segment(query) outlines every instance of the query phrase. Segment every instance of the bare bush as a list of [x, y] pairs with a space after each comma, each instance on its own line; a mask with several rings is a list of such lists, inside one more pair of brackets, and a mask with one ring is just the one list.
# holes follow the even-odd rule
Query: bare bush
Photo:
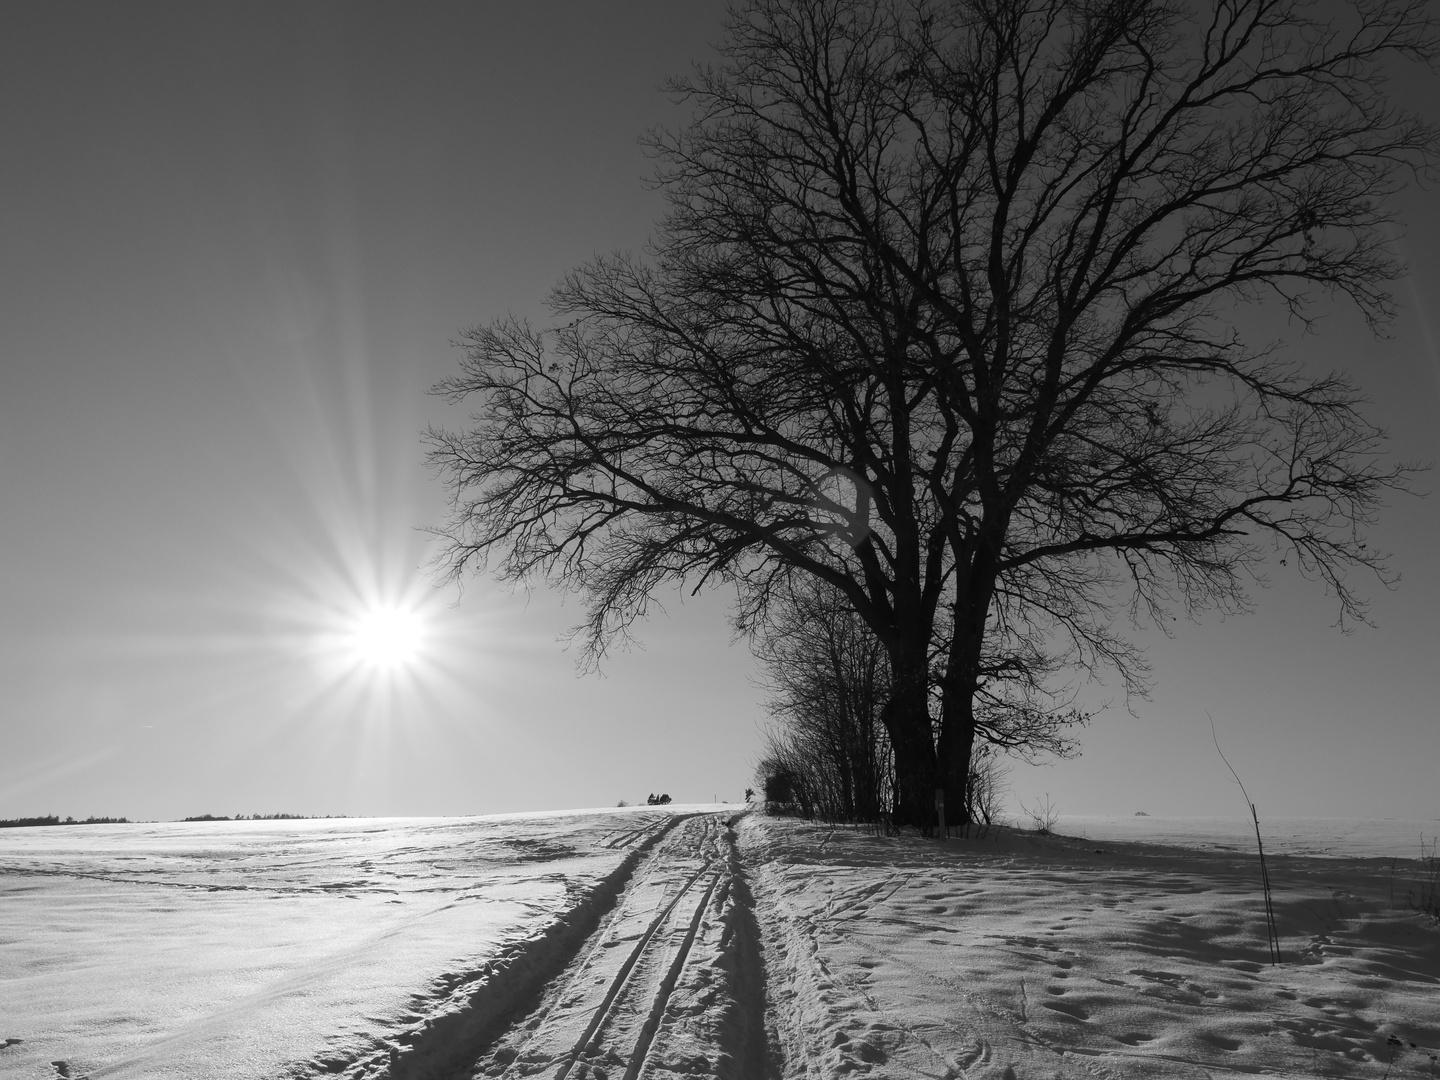
[[1022, 812], [1028, 820], [1033, 830], [1040, 835], [1051, 835], [1058, 820], [1058, 810], [1052, 805], [1048, 791], [1044, 797], [1043, 802], [1038, 799], [1033, 807], [1021, 803]]
[[782, 775], [790, 776], [807, 815], [834, 821], [876, 821], [891, 805], [892, 756], [881, 716], [888, 688], [888, 667], [883, 646], [849, 608], [842, 594], [812, 582], [792, 582], [783, 602], [772, 607], [762, 635], [756, 636], [756, 653], [766, 669], [772, 727], [767, 737], [766, 762], [783, 763]]

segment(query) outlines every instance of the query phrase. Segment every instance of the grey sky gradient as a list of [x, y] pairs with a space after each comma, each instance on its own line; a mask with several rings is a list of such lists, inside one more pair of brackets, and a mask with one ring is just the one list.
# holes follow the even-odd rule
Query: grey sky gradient
[[[543, 589], [525, 597], [475, 579], [458, 599], [426, 578], [423, 527], [444, 517], [443, 493], [424, 467], [421, 429], [464, 419], [424, 391], [454, 368], [456, 330], [511, 310], [543, 321], [545, 292], [568, 269], [597, 253], [642, 247], [662, 206], [636, 136], [685, 115], [657, 89], [720, 36], [722, 3], [7, 4], [0, 20], [0, 817], [53, 812], [151, 817], [248, 812], [447, 814], [598, 805], [666, 790], [680, 800], [739, 799], [759, 750], [760, 698], [747, 652], [729, 642], [724, 596], [675, 597], [641, 630], [645, 649], [615, 655], [602, 677], [580, 677], [557, 638], [580, 614]], [[1090, 728], [1081, 760], [1011, 773], [1017, 801], [1044, 793], [1072, 813], [1216, 814], [1242, 808], [1210, 742], [1207, 709], [1263, 814], [1440, 818], [1436, 537], [1440, 503], [1397, 499], [1373, 534], [1405, 579], [1393, 593], [1373, 587], [1375, 628], [1338, 633], [1333, 600], [1277, 565], [1251, 617], [1174, 624], [1172, 639], [1148, 630], [1155, 692], [1129, 715], [1119, 700]], [[1396, 285], [1403, 315], [1380, 342], [1343, 309], [1308, 339], [1264, 312], [1244, 316], [1262, 336], [1289, 338], [1308, 364], [1349, 368], [1370, 394], [1399, 459], [1440, 459], [1440, 373], [1432, 331], [1440, 276], [1440, 224], [1433, 193], [1412, 189], [1401, 199], [1412, 278]], [[346, 671], [332, 647], [339, 629], [373, 599], [422, 607], [431, 631], [424, 664], [399, 678]], [[1433, 76], [1399, 72], [1411, 100], [1434, 100]]]

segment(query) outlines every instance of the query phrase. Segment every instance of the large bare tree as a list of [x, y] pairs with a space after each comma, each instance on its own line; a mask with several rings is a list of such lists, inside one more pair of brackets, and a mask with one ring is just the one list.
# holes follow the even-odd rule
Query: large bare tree
[[433, 433], [433, 455], [454, 497], [447, 565], [455, 575], [488, 561], [511, 580], [545, 576], [585, 593], [592, 650], [626, 630], [663, 582], [735, 585], [742, 627], [761, 619], [780, 582], [808, 573], [839, 592], [885, 648], [890, 684], [883, 716], [895, 756], [899, 816], [925, 823], [935, 785], [962, 807], [969, 760], [995, 700], [1025, 708], [1056, 663], [1114, 666], [1133, 683], [1139, 658], [1112, 629], [1113, 615], [1241, 605], [1256, 562], [1281, 556], [1332, 590], [1344, 619], [1363, 614], [1350, 573], [1384, 568], [1362, 534], [1385, 491], [1402, 483], [1345, 375], [1314, 371], [1239, 332], [1235, 316], [1245, 305], [1279, 304], [1301, 322], [1339, 302], [1376, 326], [1390, 316], [1387, 197], [1434, 153], [1435, 133], [1386, 96], [1386, 65], [1431, 57], [1432, 36], [1422, 2], [1259, 0], [757, 0], [733, 12], [721, 62], [673, 86], [695, 106], [689, 126], [651, 138], [670, 209], [645, 256], [602, 258], [572, 273], [553, 294], [553, 328], [503, 320], [467, 332], [461, 372], [439, 389], [475, 407], [470, 430]]

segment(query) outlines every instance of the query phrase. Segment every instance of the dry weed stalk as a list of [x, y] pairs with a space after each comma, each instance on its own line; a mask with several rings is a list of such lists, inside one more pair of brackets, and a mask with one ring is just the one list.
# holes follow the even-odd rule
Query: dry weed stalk
[[1237, 784], [1241, 787], [1242, 794], [1251, 813], [1257, 841], [1267, 922], [1267, 942], [1270, 952], [1272, 966], [1281, 962], [1278, 930], [1274, 913], [1271, 886], [1266, 863], [1255, 804], [1250, 799], [1242, 781], [1221, 750], [1216, 733], [1213, 718], [1207, 711], [1206, 715], [1210, 722], [1212, 737], [1218, 753]]

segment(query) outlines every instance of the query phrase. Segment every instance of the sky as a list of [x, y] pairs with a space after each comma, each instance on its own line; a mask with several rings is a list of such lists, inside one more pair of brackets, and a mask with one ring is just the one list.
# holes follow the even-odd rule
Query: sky
[[[6, 4], [0, 22], [0, 818], [49, 813], [159, 819], [207, 813], [465, 814], [604, 805], [666, 791], [678, 801], [741, 800], [759, 755], [765, 716], [757, 666], [728, 630], [725, 595], [667, 595], [633, 648], [584, 676], [561, 638], [581, 618], [577, 599], [472, 578], [462, 590], [435, 581], [425, 527], [444, 521], [445, 493], [424, 462], [423, 429], [464, 419], [426, 390], [456, 369], [458, 332], [510, 311], [543, 322], [545, 294], [566, 271], [596, 254], [642, 248], [663, 206], [637, 137], [686, 116], [659, 86], [709, 56], [722, 31], [723, 3], [533, 1], [522, 4]], [[1374, 626], [1340, 633], [1333, 599], [1278, 566], [1247, 617], [1172, 623], [1172, 636], [1143, 632], [1153, 666], [1151, 695], [1126, 704], [1115, 687], [1088, 688], [1086, 699], [1109, 704], [1086, 730], [1078, 760], [1010, 768], [1011, 807], [1046, 797], [1063, 813], [1239, 814], [1245, 807], [1212, 746], [1207, 711], [1262, 815], [1440, 818], [1435, 542], [1440, 506], [1433, 497], [1394, 499], [1371, 536], [1403, 577], [1397, 589], [1370, 588]], [[1294, 347], [1309, 365], [1346, 367], [1366, 390], [1400, 460], [1439, 461], [1440, 218], [1433, 193], [1414, 188], [1399, 198], [1410, 277], [1395, 285], [1401, 315], [1381, 341], [1341, 309]], [[420, 636], [408, 663], [367, 662], [374, 613], [399, 613]], [[1433, 101], [1433, 75], [1401, 72], [1410, 100]]]

